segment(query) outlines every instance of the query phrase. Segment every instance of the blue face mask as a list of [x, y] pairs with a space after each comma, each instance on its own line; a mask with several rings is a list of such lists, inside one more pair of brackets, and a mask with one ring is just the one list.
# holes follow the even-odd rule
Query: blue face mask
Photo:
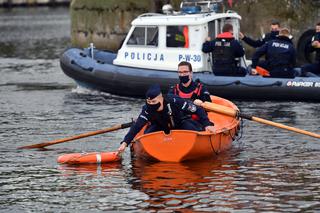
[[156, 112], [159, 108], [161, 105], [161, 103], [159, 102], [156, 104], [150, 104], [146, 103], [147, 109], [149, 112]]
[[188, 82], [190, 79], [188, 75], [186, 76], [179, 76], [179, 78], [180, 82], [184, 84]]

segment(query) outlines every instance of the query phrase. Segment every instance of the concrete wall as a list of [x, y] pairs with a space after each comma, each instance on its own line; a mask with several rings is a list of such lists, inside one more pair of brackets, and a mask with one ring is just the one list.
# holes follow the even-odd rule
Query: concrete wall
[[[126, 34], [130, 28], [131, 21], [137, 16], [146, 12], [160, 12], [162, 5], [169, 2], [178, 10], [181, 0], [96, 0], [73, 0], [71, 4], [71, 20], [72, 24], [71, 28], [72, 42], [73, 45], [83, 47], [88, 46], [89, 42], [94, 42], [97, 47], [112, 50], [117, 50]], [[297, 43], [300, 36], [305, 30], [312, 28], [316, 22], [320, 21], [319, 8], [320, 0], [233, 0], [233, 8], [228, 7], [228, 1], [224, 0], [227, 9], [231, 9], [236, 11], [242, 16], [241, 27], [242, 32], [253, 37], [258, 38], [264, 33], [269, 32], [269, 24], [272, 19], [277, 19], [281, 22], [283, 26], [287, 26], [292, 32], [295, 38], [294, 42]], [[252, 47], [246, 46], [246, 50], [253, 52]]]
[[[83, 0], [73, 0], [70, 7], [71, 19], [72, 24], [71, 29], [72, 44], [75, 46], [84, 47], [88, 46], [92, 41], [96, 47], [103, 49], [114, 50], [114, 51], [118, 49], [130, 28], [131, 21], [140, 14], [148, 12], [160, 12], [161, 7], [167, 1], [155, 0], [89, 0], [91, 1]], [[179, 1], [172, 1], [172, 4], [176, 6], [181, 2]]]

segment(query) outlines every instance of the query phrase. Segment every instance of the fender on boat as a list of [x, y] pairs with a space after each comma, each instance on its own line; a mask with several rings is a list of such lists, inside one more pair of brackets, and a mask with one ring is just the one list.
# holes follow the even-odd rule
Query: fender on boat
[[121, 159], [117, 154], [117, 152], [94, 152], [90, 153], [76, 153], [66, 154], [62, 155], [57, 158], [57, 162], [63, 164], [99, 164], [111, 162], [115, 162], [120, 160]]

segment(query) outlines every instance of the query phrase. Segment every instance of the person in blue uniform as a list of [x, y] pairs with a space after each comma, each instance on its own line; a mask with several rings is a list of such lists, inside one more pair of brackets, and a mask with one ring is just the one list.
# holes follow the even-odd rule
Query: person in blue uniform
[[240, 32], [239, 35], [240, 39], [244, 41], [247, 44], [252, 47], [256, 48], [260, 47], [266, 43], [267, 42], [271, 40], [276, 39], [279, 34], [280, 27], [280, 23], [277, 21], [275, 20], [271, 22], [270, 28], [270, 32], [266, 34], [263, 35], [261, 39], [255, 40], [247, 36]]
[[178, 74], [180, 82], [170, 88], [168, 94], [171, 94], [179, 96], [182, 98], [189, 99], [193, 101], [197, 99], [199, 99], [204, 102], [206, 101], [211, 102], [210, 94], [206, 87], [199, 80], [193, 81], [193, 75], [192, 66], [189, 62], [183, 61], [178, 64]]
[[316, 54], [315, 63], [309, 64], [302, 66], [302, 72], [304, 75], [309, 72], [317, 75], [320, 75], [320, 21], [318, 24], [317, 22], [315, 29], [316, 33], [315, 34], [312, 38], [310, 45], [311, 52], [314, 52], [315, 50]]
[[[286, 28], [282, 28], [279, 33], [279, 36], [275, 39], [269, 41], [256, 50], [252, 58], [252, 68], [251, 72], [253, 75], [257, 75], [256, 66], [259, 66], [269, 71], [270, 77], [289, 78], [293, 78], [298, 75], [294, 68], [296, 61], [296, 52], [293, 44], [290, 38], [290, 31]], [[266, 60], [261, 62], [258, 61], [264, 54]]]
[[[149, 133], [159, 131], [163, 131], [167, 133], [174, 129], [179, 129], [199, 131], [207, 131], [214, 132], [214, 124], [210, 122], [204, 109], [195, 105], [191, 102], [187, 100], [183, 99], [178, 96], [172, 95], [163, 96], [159, 85], [152, 85], [146, 93], [146, 104], [142, 108], [142, 110], [135, 123], [133, 124], [121, 143], [120, 147], [118, 149], [118, 154], [122, 153], [125, 149], [144, 126], [149, 123], [148, 127], [146, 128], [145, 133]], [[191, 120], [191, 114], [195, 114], [199, 117], [199, 121]]]
[[206, 53], [212, 52], [212, 58], [213, 74], [220, 76], [245, 76], [247, 73], [246, 69], [240, 66], [237, 58], [243, 57], [245, 52], [240, 42], [235, 39], [233, 35], [233, 26], [230, 24], [225, 24], [221, 34], [217, 35], [216, 39], [212, 40], [209, 36], [203, 44], [202, 49], [203, 52]]

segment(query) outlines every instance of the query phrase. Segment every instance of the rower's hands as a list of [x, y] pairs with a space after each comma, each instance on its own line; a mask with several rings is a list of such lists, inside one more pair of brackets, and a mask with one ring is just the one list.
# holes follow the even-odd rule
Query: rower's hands
[[257, 75], [258, 74], [257, 70], [253, 68], [252, 70], [251, 68], [251, 75]]
[[198, 106], [202, 106], [200, 105], [203, 104], [203, 101], [199, 100], [201, 99], [196, 99], [196, 101], [195, 99], [193, 103]]
[[212, 126], [209, 126], [205, 127], [205, 130], [210, 132], [215, 133], [215, 129], [214, 126], [210, 125]]
[[318, 41], [313, 41], [312, 44], [313, 47], [316, 48], [320, 48], [320, 42]]
[[241, 32], [239, 32], [239, 37], [241, 40], [245, 37], [243, 33]]
[[125, 150], [127, 146], [127, 143], [126, 142], [122, 142], [119, 148], [118, 147], [118, 151], [117, 155], [121, 155]]

